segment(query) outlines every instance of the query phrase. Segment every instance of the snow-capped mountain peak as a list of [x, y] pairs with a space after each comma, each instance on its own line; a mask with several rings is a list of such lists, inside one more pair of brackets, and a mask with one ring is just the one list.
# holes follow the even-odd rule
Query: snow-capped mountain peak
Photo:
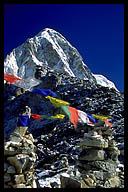
[[24, 79], [31, 76], [33, 77], [35, 72], [36, 65], [39, 65], [44, 67], [45, 68], [49, 67], [54, 70], [64, 72], [71, 76], [75, 77], [75, 76], [81, 79], [88, 79], [93, 83], [95, 82], [95, 78], [91, 75], [91, 72], [87, 66], [83, 61], [82, 58], [76, 49], [59, 33], [51, 29], [47, 28], [37, 34], [35, 37], [27, 39], [25, 43], [14, 49], [13, 50], [6, 58], [4, 63], [4, 67], [5, 71], [22, 78]]
[[[86, 80], [89, 80], [92, 84], [96, 84], [96, 82], [103, 85], [101, 86], [105, 86], [114, 87], [114, 84], [101, 75], [102, 76], [93, 75], [90, 70], [84, 62], [81, 56], [75, 47], [72, 46], [60, 33], [55, 31], [55, 30], [49, 28], [45, 28], [45, 29], [41, 31], [35, 36], [31, 38], [28, 38], [23, 44], [12, 50], [12, 52], [5, 58], [4, 65], [4, 71], [10, 74], [14, 75], [23, 79], [34, 78], [36, 70], [36, 66], [42, 66], [44, 71], [44, 76], [47, 72], [49, 68], [62, 73], [62, 72], [65, 73], [70, 76], [75, 77]], [[102, 78], [102, 82], [101, 84], [101, 80]]]

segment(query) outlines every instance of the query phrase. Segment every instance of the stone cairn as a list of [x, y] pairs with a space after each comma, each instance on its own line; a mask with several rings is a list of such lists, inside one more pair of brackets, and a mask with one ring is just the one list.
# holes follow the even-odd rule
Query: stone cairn
[[28, 127], [16, 127], [16, 128], [12, 134], [11, 135], [8, 141], [5, 141], [4, 150], [4, 188], [37, 188], [36, 181], [36, 177], [34, 173], [34, 168], [37, 157], [38, 158], [36, 153], [36, 148], [34, 144], [34, 139], [32, 135], [33, 134], [27, 133], [27, 131]]
[[116, 170], [117, 166], [119, 163], [118, 159], [118, 155], [121, 153], [115, 145], [115, 142], [112, 135], [112, 128], [103, 126], [100, 127], [96, 127], [92, 128], [92, 127], [88, 129], [88, 133], [85, 133], [83, 138], [80, 143], [80, 152], [78, 157], [77, 164], [76, 166], [81, 175], [82, 179], [84, 182], [84, 188], [114, 188], [119, 187], [120, 183], [120, 180], [118, 174]]

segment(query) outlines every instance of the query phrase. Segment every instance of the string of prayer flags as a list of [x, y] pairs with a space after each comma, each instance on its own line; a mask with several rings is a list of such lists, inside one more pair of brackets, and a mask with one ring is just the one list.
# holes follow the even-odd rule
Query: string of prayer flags
[[60, 119], [64, 119], [65, 115], [61, 114], [57, 114], [54, 116], [43, 115], [31, 114], [31, 117], [36, 120], [46, 119], [51, 120]]

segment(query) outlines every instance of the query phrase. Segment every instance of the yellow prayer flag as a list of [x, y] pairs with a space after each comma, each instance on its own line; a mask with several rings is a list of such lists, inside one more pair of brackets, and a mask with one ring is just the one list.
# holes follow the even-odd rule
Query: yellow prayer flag
[[52, 103], [54, 107], [60, 107], [64, 105], [70, 105], [70, 103], [59, 99], [54, 98], [50, 96], [46, 96], [45, 98], [49, 99], [51, 103]]
[[57, 119], [55, 118], [64, 119], [65, 115], [59, 114], [54, 115], [56, 116], [51, 116], [51, 118], [54, 118]]
[[93, 117], [102, 121], [104, 121], [108, 119], [112, 119], [113, 118], [109, 116], [105, 116], [99, 115], [91, 114]]

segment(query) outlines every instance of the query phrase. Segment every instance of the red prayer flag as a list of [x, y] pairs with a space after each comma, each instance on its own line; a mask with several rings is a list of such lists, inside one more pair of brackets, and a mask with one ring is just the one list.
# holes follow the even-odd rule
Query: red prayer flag
[[106, 120], [105, 119], [105, 123], [109, 126], [112, 127], [112, 124]]
[[41, 120], [41, 118], [42, 120], [41, 115], [33, 114], [31, 114], [32, 118], [34, 118], [36, 120]]
[[15, 84], [13, 83], [18, 80], [23, 81], [21, 78], [18, 78], [12, 75], [8, 74], [4, 72], [4, 80], [5, 80], [11, 83], [11, 84]]
[[69, 110], [71, 114], [71, 121], [70, 119], [71, 123], [75, 124], [74, 125], [74, 128], [77, 128], [78, 118], [78, 110], [74, 108], [69, 106]]

